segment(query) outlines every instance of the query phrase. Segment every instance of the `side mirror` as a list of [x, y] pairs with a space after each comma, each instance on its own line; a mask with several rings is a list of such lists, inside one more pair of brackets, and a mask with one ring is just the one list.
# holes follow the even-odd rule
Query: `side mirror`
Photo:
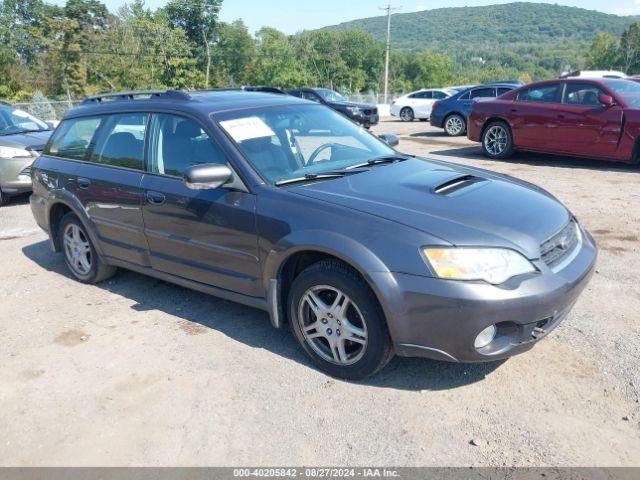
[[615, 101], [614, 100], [610, 95], [600, 94], [598, 96], [598, 100], [602, 105], [606, 107], [610, 107], [615, 105]]
[[392, 134], [380, 134], [378, 137], [390, 146], [395, 147], [399, 145], [399, 139], [396, 135]]
[[230, 168], [225, 165], [209, 164], [203, 164], [190, 167], [183, 173], [183, 182], [190, 190], [205, 190], [218, 188], [229, 182], [232, 178], [233, 174]]

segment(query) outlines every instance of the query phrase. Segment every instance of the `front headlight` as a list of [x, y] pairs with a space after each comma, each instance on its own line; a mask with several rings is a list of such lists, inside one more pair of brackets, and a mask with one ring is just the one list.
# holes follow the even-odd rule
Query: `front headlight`
[[32, 156], [27, 150], [18, 148], [0, 146], [0, 158], [7, 158], [28, 157]]
[[358, 107], [347, 107], [347, 110], [353, 115], [357, 115], [361, 113], [361, 109]]
[[501, 284], [515, 276], [535, 272], [536, 268], [522, 255], [512, 250], [496, 248], [424, 248], [422, 252], [425, 259], [439, 278], [454, 280], [482, 280], [495, 285]]

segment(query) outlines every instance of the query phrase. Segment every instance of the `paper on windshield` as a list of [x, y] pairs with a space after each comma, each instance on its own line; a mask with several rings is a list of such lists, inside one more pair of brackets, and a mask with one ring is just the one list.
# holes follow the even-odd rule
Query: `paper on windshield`
[[254, 116], [245, 118], [223, 121], [219, 123], [231, 136], [236, 142], [241, 142], [247, 140], [274, 136], [275, 134], [271, 128], [261, 119]]

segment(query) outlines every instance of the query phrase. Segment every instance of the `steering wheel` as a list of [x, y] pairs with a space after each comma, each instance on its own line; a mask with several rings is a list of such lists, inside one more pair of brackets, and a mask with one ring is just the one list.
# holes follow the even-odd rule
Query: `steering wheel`
[[313, 151], [313, 152], [310, 156], [305, 165], [308, 166], [313, 165], [313, 164], [319, 155], [321, 153], [325, 150], [329, 148], [348, 148], [347, 146], [336, 142], [332, 142], [321, 145]]

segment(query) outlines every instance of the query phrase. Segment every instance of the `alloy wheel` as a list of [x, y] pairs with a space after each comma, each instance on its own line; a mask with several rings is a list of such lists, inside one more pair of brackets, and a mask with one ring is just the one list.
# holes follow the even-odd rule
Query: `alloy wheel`
[[365, 320], [358, 306], [342, 291], [334, 287], [324, 285], [311, 287], [301, 298], [298, 307], [298, 320], [300, 328], [305, 340], [315, 353], [325, 360], [334, 364], [343, 366], [355, 364], [364, 356], [368, 342], [368, 334]]
[[445, 127], [448, 134], [452, 136], [456, 136], [462, 133], [464, 127], [463, 122], [460, 117], [456, 115], [448, 118]]
[[508, 136], [506, 131], [504, 127], [497, 125], [492, 127], [485, 133], [485, 147], [488, 153], [493, 156], [497, 156], [502, 154], [506, 150], [508, 142]]
[[409, 108], [403, 108], [400, 115], [402, 120], [406, 122], [410, 122], [414, 120], [414, 115], [411, 109]]
[[85, 233], [81, 230], [79, 226], [73, 223], [69, 223], [65, 229], [63, 239], [65, 255], [69, 265], [76, 273], [82, 276], [86, 276], [90, 273], [92, 264], [91, 247]]

